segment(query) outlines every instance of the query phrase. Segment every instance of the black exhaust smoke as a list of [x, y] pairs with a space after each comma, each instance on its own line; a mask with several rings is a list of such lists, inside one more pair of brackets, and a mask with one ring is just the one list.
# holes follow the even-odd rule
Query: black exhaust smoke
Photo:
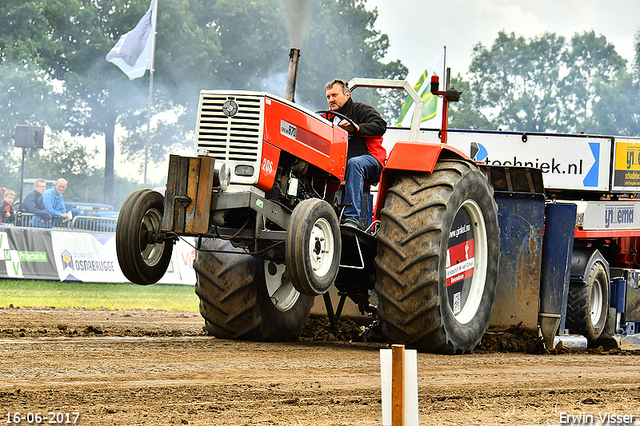
[[287, 75], [286, 87], [285, 92], [285, 99], [295, 103], [295, 96], [296, 80], [297, 76], [298, 66], [300, 55], [300, 49], [295, 48], [291, 48], [289, 56], [290, 57]]

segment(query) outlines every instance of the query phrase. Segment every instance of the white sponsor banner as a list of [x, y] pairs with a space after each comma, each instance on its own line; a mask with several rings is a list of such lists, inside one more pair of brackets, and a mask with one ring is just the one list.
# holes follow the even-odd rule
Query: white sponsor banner
[[[193, 263], [195, 259], [196, 251], [194, 247], [196, 238], [192, 237], [183, 237], [183, 239], [179, 239], [175, 245], [173, 251], [173, 256], [172, 263], [176, 264], [180, 278], [180, 281], [175, 283], [178, 284], [195, 285], [196, 281], [196, 275], [193, 267]], [[166, 276], [159, 282], [164, 282]]]
[[[103, 282], [110, 283], [129, 282], [122, 273], [118, 262], [115, 244], [115, 234], [85, 233], [51, 231], [53, 249], [60, 281]], [[174, 247], [172, 258], [167, 271], [159, 283], [195, 285], [195, 273], [193, 269], [193, 260], [195, 256], [195, 250], [181, 239]]]
[[[565, 189], [599, 191], [608, 191], [610, 183], [611, 157], [611, 138], [576, 135], [572, 136], [548, 134], [527, 135], [522, 133], [491, 132], [449, 131], [447, 144], [458, 149], [475, 161], [490, 165], [533, 167], [542, 170], [545, 189]], [[409, 129], [388, 129], [384, 136], [383, 145], [389, 153], [396, 142], [409, 139]], [[420, 141], [440, 143], [437, 131], [421, 130], [419, 137]]]
[[545, 188], [608, 191], [611, 149], [611, 140], [607, 138], [579, 137], [556, 135], [529, 135], [523, 138], [522, 134], [478, 133], [464, 133], [450, 132], [448, 143], [459, 149], [476, 161], [489, 165], [498, 165], [532, 167], [542, 170]]
[[606, 202], [577, 202], [578, 208], [578, 217], [582, 216], [582, 230], [602, 230], [613, 229], [617, 230], [636, 229], [640, 229], [640, 211], [636, 211], [639, 207], [637, 202], [612, 201]]

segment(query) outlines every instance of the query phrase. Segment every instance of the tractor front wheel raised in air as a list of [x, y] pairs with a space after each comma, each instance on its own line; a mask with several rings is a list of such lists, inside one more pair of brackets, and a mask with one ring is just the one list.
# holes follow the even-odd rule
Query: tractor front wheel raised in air
[[229, 242], [217, 239], [204, 241], [203, 250], [220, 250], [225, 252], [198, 252], [194, 264], [197, 276], [196, 293], [200, 299], [200, 311], [205, 321], [205, 328], [211, 334], [219, 338], [259, 341], [285, 341], [296, 337], [305, 324], [314, 301], [313, 297], [302, 295], [293, 287], [285, 265], [277, 264], [271, 261], [259, 259], [249, 255], [241, 249], [233, 247]]
[[403, 343], [422, 351], [446, 353], [463, 353], [472, 351], [479, 343], [488, 326], [494, 299], [500, 251], [497, 207], [493, 197], [493, 190], [485, 176], [474, 163], [460, 161], [438, 161], [433, 173], [401, 172], [389, 189], [382, 213], [378, 242], [376, 290], [380, 300], [379, 311], [383, 333], [392, 343]]
[[167, 241], [156, 242], [154, 238], [161, 230], [164, 197], [160, 193], [147, 189], [133, 192], [125, 201], [120, 212], [116, 229], [116, 248], [119, 265], [125, 277], [134, 283], [144, 285], [156, 283], [165, 273], [170, 262], [173, 248], [173, 241]]

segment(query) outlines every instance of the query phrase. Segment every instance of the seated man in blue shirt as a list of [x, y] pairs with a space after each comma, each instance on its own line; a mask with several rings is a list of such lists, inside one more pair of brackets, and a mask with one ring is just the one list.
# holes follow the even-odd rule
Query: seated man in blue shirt
[[67, 189], [67, 181], [61, 178], [56, 181], [55, 187], [46, 190], [42, 196], [45, 209], [53, 218], [60, 218], [65, 221], [69, 216], [70, 212], [66, 211], [64, 200], [61, 194]]

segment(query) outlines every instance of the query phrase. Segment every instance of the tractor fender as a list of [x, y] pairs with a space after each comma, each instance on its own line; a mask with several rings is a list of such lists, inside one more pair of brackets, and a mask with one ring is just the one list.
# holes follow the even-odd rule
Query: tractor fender
[[579, 280], [586, 283], [586, 271], [597, 261], [601, 262], [608, 274], [609, 272], [609, 264], [600, 252], [599, 250], [585, 247], [583, 248], [574, 248], [571, 260], [571, 269], [570, 276], [571, 280]]
[[436, 164], [440, 158], [460, 159], [473, 161], [461, 151], [449, 145], [441, 143], [418, 142], [412, 141], [403, 141], [401, 142], [396, 142], [388, 157], [383, 170], [381, 174], [374, 217], [379, 220], [381, 210], [384, 206], [387, 190], [393, 183], [396, 172], [402, 170], [432, 173]]
[[395, 144], [388, 157], [386, 162], [385, 169], [415, 171], [432, 173], [436, 163], [440, 157], [453, 158], [458, 158], [466, 160], [471, 160], [463, 152], [449, 145], [441, 143], [435, 143], [403, 141]]

